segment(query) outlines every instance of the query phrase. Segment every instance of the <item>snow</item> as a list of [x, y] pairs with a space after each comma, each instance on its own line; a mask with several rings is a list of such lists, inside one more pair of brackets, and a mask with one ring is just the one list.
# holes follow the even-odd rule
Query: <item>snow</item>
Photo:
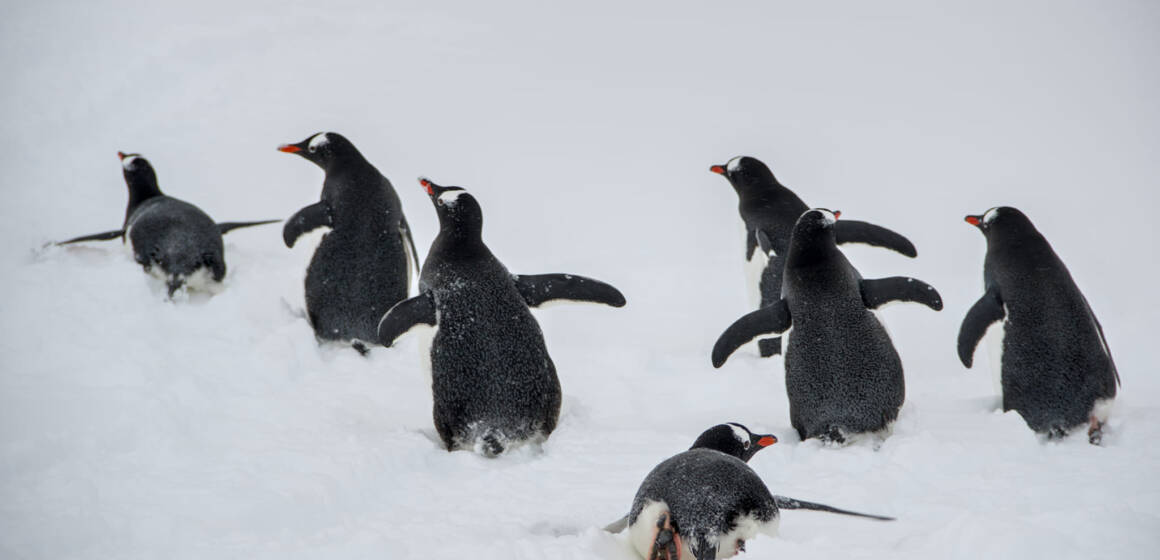
[[[743, 2], [744, 18], [719, 18], [701, 3], [491, 3], [207, 2], [13, 2], [0, 20], [0, 75], [4, 76], [0, 277], [0, 558], [635, 558], [629, 538], [598, 529], [627, 512], [642, 477], [713, 424], [732, 420], [781, 440], [749, 461], [774, 493], [899, 518], [889, 524], [815, 512], [785, 511], [778, 536], [749, 540], [744, 558], [1124, 558], [1149, 556], [1160, 546], [1160, 381], [1152, 351], [1160, 309], [1154, 291], [1160, 100], [1160, 7], [1153, 3], [860, 3]], [[317, 345], [303, 316], [302, 276], [317, 234], [287, 250], [278, 225], [241, 229], [226, 236], [226, 289], [216, 296], [168, 303], [115, 241], [40, 249], [45, 242], [115, 227], [123, 220], [126, 191], [114, 153], [131, 145], [151, 159], [165, 192], [199, 205], [218, 221], [287, 217], [319, 197], [322, 173], [273, 147], [322, 129], [341, 133], [396, 184], [421, 254], [438, 231], [434, 212], [423, 191], [404, 178], [430, 173], [470, 189], [484, 208], [484, 239], [514, 274], [568, 272], [608, 281], [626, 294], [627, 307], [579, 306], [537, 312], [565, 394], [559, 428], [539, 450], [529, 446], [496, 460], [440, 450], [432, 425], [430, 389], [414, 335], [364, 358], [348, 348]], [[708, 356], [719, 333], [748, 310], [735, 193], [706, 167], [739, 152], [776, 164], [773, 171], [811, 206], [836, 207], [909, 236], [920, 250], [916, 260], [866, 246], [843, 249], [865, 277], [913, 276], [937, 287], [947, 307], [897, 306], [883, 314], [907, 371], [907, 401], [884, 444], [833, 448], [798, 440], [790, 427], [780, 358], [760, 360], [748, 348], [714, 371]], [[984, 239], [960, 217], [1001, 204], [1023, 209], [1063, 258], [1100, 319], [1124, 382], [1101, 448], [1082, 435], [1044, 443], [1014, 414], [998, 413], [985, 364], [963, 370], [953, 350], [958, 325], [980, 292]], [[1138, 220], [1123, 220], [1123, 204], [1140, 210]]]

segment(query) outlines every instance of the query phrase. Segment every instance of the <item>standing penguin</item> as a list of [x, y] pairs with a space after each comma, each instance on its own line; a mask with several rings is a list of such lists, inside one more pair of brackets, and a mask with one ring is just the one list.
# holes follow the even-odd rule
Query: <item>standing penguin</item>
[[1050, 438], [1063, 437], [1072, 427], [1089, 423], [1089, 442], [1098, 444], [1120, 379], [1100, 324], [1066, 267], [1044, 237], [1020, 210], [1010, 207], [997, 207], [979, 216], [967, 216], [966, 221], [979, 229], [986, 237], [987, 249], [984, 264], [984, 295], [969, 309], [960, 329], [957, 346], [959, 358], [966, 367], [971, 368], [976, 346], [990, 325], [1001, 320], [1003, 328], [1000, 367], [1003, 410], [1017, 410], [1033, 431], [1044, 433]]
[[690, 449], [663, 461], [647, 475], [636, 494], [629, 515], [605, 528], [612, 532], [618, 532], [627, 526], [632, 547], [646, 560], [713, 559], [730, 557], [745, 550], [745, 542], [761, 533], [772, 537], [777, 533], [780, 509], [806, 509], [885, 520], [893, 518], [848, 511], [821, 504], [772, 495], [762, 480], [746, 463], [754, 454], [778, 441], [773, 435], [753, 434], [742, 424], [728, 423], [714, 426], [700, 435]]
[[[710, 170], [725, 177], [734, 188], [739, 198], [739, 211], [745, 226], [747, 273], [751, 304], [759, 308], [770, 305], [781, 299], [782, 275], [792, 229], [798, 218], [809, 208], [793, 191], [781, 184], [764, 163], [753, 157], [740, 156], [732, 158], [727, 164], [711, 166]], [[912, 258], [917, 255], [914, 245], [905, 237], [888, 229], [865, 222], [845, 220], [836, 226], [837, 244], [861, 243], [890, 249]], [[781, 338], [767, 338], [758, 341], [760, 356], [767, 357], [781, 353]]]
[[378, 320], [392, 306], [408, 297], [412, 260], [418, 268], [418, 259], [400, 201], [390, 182], [342, 135], [332, 132], [320, 132], [298, 143], [281, 145], [278, 150], [296, 154], [319, 166], [325, 172], [321, 200], [300, 210], [287, 221], [282, 234], [287, 247], [292, 247], [301, 235], [323, 226], [331, 228], [314, 252], [305, 276], [305, 299], [308, 318], [318, 339], [351, 341], [360, 352], [366, 352], [364, 344], [375, 341]]
[[461, 187], [443, 187], [421, 177], [420, 182], [433, 201], [441, 226], [422, 268], [419, 295], [396, 305], [384, 316], [378, 328], [379, 340], [385, 347], [419, 323], [437, 327], [430, 350], [435, 426], [448, 451], [466, 447], [491, 458], [524, 441], [542, 442], [555, 429], [561, 401], [561, 388], [540, 328], [528, 309], [553, 300], [585, 301], [621, 307], [626, 300], [613, 286], [594, 280], [568, 274], [512, 275], [481, 240], [482, 212], [475, 198]]
[[130, 240], [135, 261], [143, 266], [144, 270], [165, 282], [169, 297], [183, 287], [212, 292], [218, 289], [226, 271], [223, 249], [222, 235], [234, 229], [277, 222], [278, 220], [215, 223], [204, 211], [190, 203], [163, 194], [159, 187], [155, 172], [148, 160], [138, 154], [118, 153], [129, 195], [124, 222], [121, 229], [78, 237], [57, 244], [62, 245], [87, 241], [111, 240], [119, 237]]
[[905, 391], [901, 361], [885, 328], [871, 310], [891, 301], [913, 301], [941, 311], [943, 301], [933, 287], [913, 278], [899, 277], [865, 280], [836, 247], [836, 221], [840, 213], [814, 208], [804, 213], [796, 222], [787, 251], [781, 300], [737, 319], [719, 338], [712, 352], [713, 367], [720, 367], [739, 346], [765, 333], [782, 333], [792, 326], [785, 355], [786, 382], [792, 425], [803, 440], [813, 437], [840, 444], [850, 435], [884, 431], [893, 423], [903, 402]]

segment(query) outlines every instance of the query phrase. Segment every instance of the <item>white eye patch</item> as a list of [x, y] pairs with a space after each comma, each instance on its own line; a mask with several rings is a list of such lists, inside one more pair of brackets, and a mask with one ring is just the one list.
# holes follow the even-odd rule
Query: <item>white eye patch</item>
[[447, 191], [439, 195], [438, 200], [446, 206], [448, 207], [452, 207], [456, 205], [461, 194], [466, 194], [466, 190], [450, 190], [452, 191]]
[[741, 160], [745, 156], [738, 156], [733, 158], [727, 162], [726, 167], [727, 172], [732, 173], [739, 169]]
[[311, 138], [308, 147], [310, 150], [314, 150], [329, 143], [329, 139], [326, 132], [320, 133]]
[[998, 213], [998, 208], [992, 208], [986, 212], [983, 216], [982, 220], [984, 224], [989, 224], [994, 221], [997, 217]]
[[835, 224], [837, 219], [832, 212], [824, 210], [819, 210], [823, 217], [824, 223], [828, 226]]
[[125, 169], [128, 169], [133, 161], [134, 161], [139, 157], [134, 155], [135, 156], [128, 156], [121, 160], [122, 167]]
[[748, 444], [750, 441], [750, 436], [748, 431], [737, 424], [730, 423], [726, 425], [728, 425], [733, 429], [734, 435], [738, 440], [744, 444]]

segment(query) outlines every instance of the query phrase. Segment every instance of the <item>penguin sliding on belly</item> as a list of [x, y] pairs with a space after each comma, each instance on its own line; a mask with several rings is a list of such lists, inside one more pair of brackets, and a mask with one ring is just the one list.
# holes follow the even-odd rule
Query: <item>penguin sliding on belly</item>
[[1002, 320], [1003, 331], [1000, 364], [1003, 411], [1016, 410], [1033, 430], [1052, 438], [1063, 437], [1070, 429], [1085, 423], [1089, 425], [1089, 441], [1097, 445], [1102, 437], [1102, 428], [1119, 384], [1119, 377], [1100, 324], [1066, 267], [1044, 237], [1021, 211], [1010, 207], [997, 207], [979, 216], [967, 216], [966, 221], [979, 229], [986, 237], [987, 249], [984, 264], [984, 295], [969, 309], [960, 329], [957, 347], [959, 358], [966, 367], [971, 368], [976, 345], [991, 325]]
[[[761, 308], [781, 300], [782, 277], [786, 254], [794, 224], [809, 207], [792, 191], [780, 183], [765, 164], [756, 158], [739, 155], [723, 165], [713, 165], [710, 170], [725, 177], [734, 188], [739, 198], [739, 211], [745, 226], [747, 273], [752, 305]], [[886, 228], [860, 221], [843, 220], [836, 227], [837, 244], [860, 243], [890, 249], [912, 258], [917, 255], [915, 247], [907, 238]], [[760, 356], [767, 357], [781, 353], [781, 342], [778, 337], [758, 340]]]
[[605, 528], [611, 532], [618, 532], [628, 527], [631, 545], [645, 560], [710, 560], [730, 557], [745, 550], [745, 542], [759, 534], [776, 536], [781, 509], [807, 509], [884, 520], [893, 518], [848, 511], [821, 504], [773, 495], [761, 479], [746, 463], [754, 454], [778, 441], [773, 435], [753, 434], [742, 424], [728, 423], [715, 426], [701, 434], [690, 449], [663, 461], [647, 475], [636, 494], [629, 515]]
[[941, 311], [942, 301], [936, 289], [914, 278], [898, 277], [866, 280], [859, 273], [836, 247], [836, 223], [839, 213], [817, 208], [804, 213], [795, 224], [786, 254], [784, 281], [779, 301], [737, 319], [718, 339], [711, 354], [714, 367], [720, 367], [738, 347], [765, 333], [782, 333], [791, 327], [785, 357], [786, 384], [792, 425], [803, 440], [814, 437], [833, 443], [843, 443], [849, 435], [886, 431], [896, 417], [905, 397], [902, 364], [887, 332], [872, 310], [890, 301], [913, 301]]
[[147, 160], [138, 154], [126, 154], [118, 152], [129, 194], [124, 223], [121, 229], [78, 237], [56, 244], [61, 245], [90, 241], [120, 239], [131, 242], [135, 261], [144, 267], [145, 271], [163, 279], [170, 298], [183, 287], [212, 292], [217, 291], [226, 271], [222, 238], [222, 234], [238, 228], [274, 223], [279, 220], [215, 223], [204, 211], [190, 203], [163, 194], [159, 188], [155, 171]]
[[318, 339], [325, 340], [351, 341], [360, 352], [366, 352], [364, 344], [375, 341], [378, 321], [387, 310], [408, 296], [412, 261], [418, 270], [418, 258], [400, 201], [390, 182], [342, 135], [332, 132], [321, 132], [298, 143], [279, 146], [280, 151], [298, 155], [320, 167], [325, 174], [320, 201], [301, 209], [287, 221], [283, 233], [285, 244], [291, 248], [301, 235], [321, 227], [331, 227], [316, 249], [305, 273], [305, 298], [307, 315]]
[[567, 274], [512, 275], [481, 240], [482, 212], [476, 199], [461, 187], [443, 187], [423, 178], [419, 179], [435, 206], [441, 227], [422, 268], [419, 295], [399, 303], [384, 315], [378, 327], [379, 342], [388, 347], [403, 334], [420, 323], [437, 327], [430, 349], [435, 426], [447, 450], [471, 449], [491, 458], [523, 442], [543, 442], [555, 428], [561, 401], [561, 388], [539, 326], [528, 309], [556, 299], [599, 303], [617, 307], [625, 305], [625, 298], [612, 286], [595, 280]]

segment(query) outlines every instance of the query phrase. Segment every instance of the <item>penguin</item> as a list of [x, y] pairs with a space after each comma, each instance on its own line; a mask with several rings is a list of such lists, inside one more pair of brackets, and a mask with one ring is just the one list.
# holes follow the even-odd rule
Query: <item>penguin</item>
[[902, 364], [888, 334], [872, 310], [890, 301], [913, 301], [941, 311], [942, 299], [934, 288], [914, 278], [863, 279], [836, 246], [836, 221], [841, 213], [818, 208], [807, 211], [795, 223], [787, 249], [781, 300], [739, 318], [720, 337], [713, 348], [712, 364], [719, 368], [739, 346], [765, 333], [782, 333], [791, 327], [785, 357], [786, 384], [792, 425], [802, 439], [819, 438], [824, 442], [841, 444], [854, 434], [874, 433], [886, 436], [905, 398]]
[[[722, 165], [713, 165], [709, 171], [725, 176], [739, 196], [739, 211], [745, 227], [745, 260], [751, 305], [760, 308], [779, 301], [786, 253], [794, 223], [809, 207], [792, 190], [781, 184], [766, 165], [755, 157], [737, 156]], [[905, 237], [891, 230], [865, 222], [846, 220], [837, 225], [836, 236], [838, 244], [859, 243], [890, 249], [911, 258], [917, 255], [914, 245]], [[758, 340], [760, 356], [767, 357], [780, 354], [782, 347], [780, 339], [775, 337]]]
[[983, 270], [984, 294], [969, 310], [962, 323], [957, 342], [958, 355], [964, 366], [970, 369], [978, 342], [991, 325], [1002, 321], [1002, 339], [999, 370], [1003, 411], [1016, 410], [1031, 429], [1052, 439], [1064, 436], [1077, 425], [1088, 424], [1089, 442], [1098, 446], [1120, 379], [1101, 325], [1061, 259], [1024, 213], [1014, 207], [996, 207], [980, 215], [967, 215], [965, 220], [980, 230], [986, 239], [987, 247]]
[[330, 228], [315, 250], [307, 269], [304, 283], [307, 317], [319, 340], [348, 341], [363, 354], [368, 350], [365, 344], [375, 342], [378, 319], [394, 305], [408, 297], [413, 263], [415, 273], [418, 269], [418, 255], [399, 198], [388, 179], [373, 166], [346, 137], [334, 132], [319, 132], [298, 143], [279, 145], [279, 151], [298, 155], [320, 167], [325, 173], [320, 201], [300, 209], [285, 224], [282, 236], [287, 247], [292, 248], [301, 235], [324, 226]]
[[708, 560], [731, 557], [745, 550], [745, 542], [761, 534], [776, 536], [781, 510], [802, 509], [850, 515], [885, 521], [895, 520], [890, 517], [855, 512], [773, 494], [747, 463], [757, 452], [777, 442], [777, 438], [769, 434], [755, 434], [743, 425], [733, 422], [710, 427], [696, 439], [691, 448], [662, 462], [646, 476], [635, 496], [629, 514], [605, 529], [615, 533], [627, 528], [629, 540], [634, 549], [646, 560], [672, 560], [685, 559]]
[[212, 293], [219, 290], [226, 268], [223, 251], [222, 235], [238, 228], [274, 223], [279, 220], [215, 223], [204, 211], [190, 203], [164, 194], [159, 187], [155, 171], [150, 162], [139, 154], [117, 152], [129, 193], [128, 203], [122, 228], [110, 231], [77, 237], [56, 244], [63, 245], [89, 241], [111, 240], [118, 238], [131, 242], [134, 259], [146, 272], [163, 280], [170, 299], [180, 289], [185, 288]]
[[482, 211], [476, 199], [462, 187], [441, 186], [423, 177], [419, 180], [434, 205], [441, 226], [422, 267], [418, 295], [395, 305], [384, 315], [378, 327], [379, 343], [387, 347], [411, 328], [424, 324], [436, 327], [430, 351], [435, 427], [447, 450], [469, 449], [491, 458], [526, 442], [543, 442], [556, 426], [561, 400], [561, 387], [540, 328], [529, 309], [552, 301], [569, 300], [623, 307], [626, 299], [615, 287], [589, 278], [568, 274], [512, 275], [482, 241]]

